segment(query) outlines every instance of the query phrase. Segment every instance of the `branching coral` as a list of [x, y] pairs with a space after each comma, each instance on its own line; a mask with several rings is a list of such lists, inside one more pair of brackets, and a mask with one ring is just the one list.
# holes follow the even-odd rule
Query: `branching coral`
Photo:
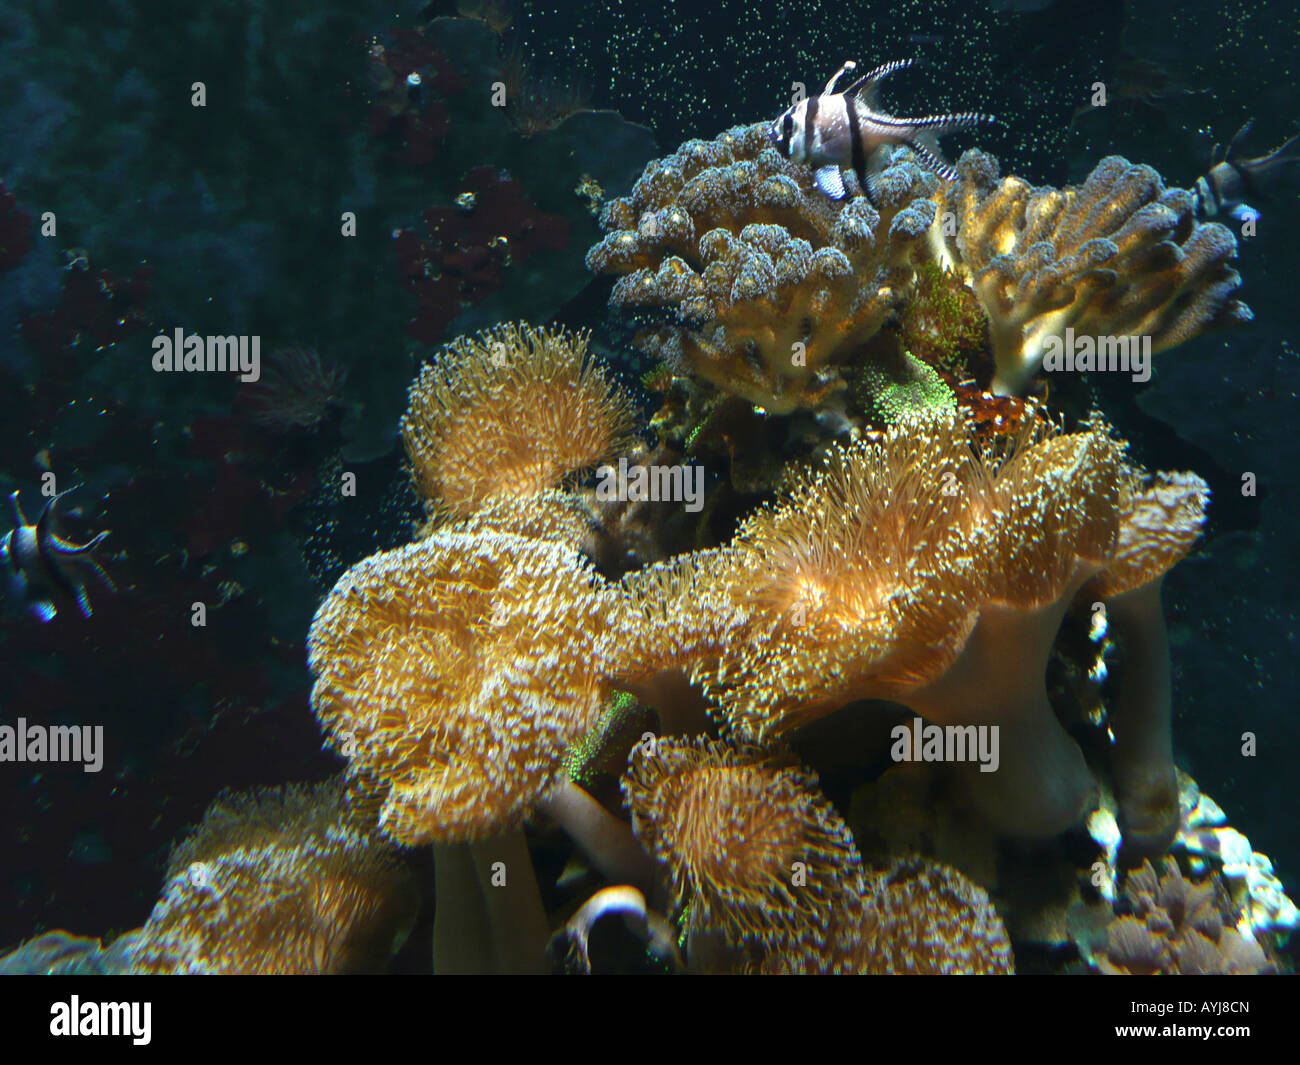
[[514, 826], [559, 777], [566, 748], [593, 726], [603, 701], [607, 646], [619, 637], [623, 620], [616, 599], [570, 546], [491, 531], [441, 532], [406, 547], [373, 556], [347, 571], [318, 611], [309, 638], [309, 661], [317, 674], [312, 706], [337, 749], [388, 787], [380, 824], [390, 836], [407, 844], [485, 839]]
[[391, 849], [374, 839], [345, 807], [341, 785], [335, 782], [313, 787], [295, 787], [223, 796], [208, 809], [200, 826], [170, 856], [163, 893], [130, 950], [133, 972], [186, 973], [296, 974], [381, 971], [412, 925], [418, 903], [408, 876]]
[[839, 366], [880, 329], [913, 281], [933, 214], [933, 178], [912, 163], [899, 163], [880, 176], [878, 212], [864, 197], [837, 203], [816, 191], [810, 171], [779, 157], [761, 125], [731, 129], [712, 142], [690, 141], [672, 156], [649, 166], [629, 197], [610, 202], [601, 217], [608, 234], [587, 256], [593, 271], [622, 274], [610, 300], [615, 307], [652, 314], [659, 324], [647, 339], [649, 349], [681, 373], [694, 375], [776, 414], [814, 406], [840, 387]]
[[1129, 875], [1124, 894], [1131, 914], [1119, 917], [1110, 924], [1106, 952], [1094, 960], [1102, 972], [1112, 975], [1239, 973], [1269, 973], [1276, 968], [1256, 942], [1225, 925], [1225, 915], [1231, 922], [1231, 909], [1212, 881], [1196, 884], [1183, 878], [1175, 862], [1166, 859], [1164, 873], [1159, 875], [1149, 861]]
[[593, 466], [622, 447], [632, 422], [629, 400], [587, 356], [587, 335], [508, 325], [451, 343], [434, 362], [426, 365], [410, 389], [410, 405], [400, 425], [417, 486], [431, 511], [445, 515], [467, 516], [495, 496], [520, 498], [558, 487], [573, 472]]
[[1250, 320], [1250, 310], [1231, 296], [1241, 280], [1230, 264], [1236, 253], [1236, 239], [1225, 226], [1195, 222], [1193, 196], [1184, 189], [1165, 189], [1157, 171], [1114, 155], [1101, 161], [1080, 187], [1036, 189], [1015, 176], [999, 180], [996, 160], [982, 152], [970, 151], [957, 164], [961, 180], [945, 189], [932, 234], [942, 264], [957, 269], [974, 291], [988, 317], [996, 369], [995, 392], [1020, 392], [1037, 370], [1051, 341], [1065, 342], [1067, 328], [1080, 338], [1150, 337], [1153, 351], [1168, 349], [1212, 328]]

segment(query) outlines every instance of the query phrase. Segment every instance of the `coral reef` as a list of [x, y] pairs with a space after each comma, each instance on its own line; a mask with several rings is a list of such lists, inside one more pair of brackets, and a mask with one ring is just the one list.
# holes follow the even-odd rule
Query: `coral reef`
[[[934, 234], [941, 263], [960, 272], [987, 314], [996, 373], [993, 384], [995, 392], [1020, 392], [1039, 367], [1050, 340], [1067, 343], [1067, 328], [1075, 338], [1149, 337], [1154, 351], [1163, 351], [1210, 329], [1251, 320], [1249, 309], [1231, 296], [1241, 279], [1230, 264], [1236, 253], [1236, 237], [1223, 225], [1196, 223], [1192, 195], [1183, 189], [1166, 189], [1157, 171], [1114, 155], [1101, 160], [1081, 186], [1064, 189], [1035, 188], [1015, 176], [999, 180], [997, 162], [989, 155], [970, 150], [957, 163], [961, 180], [947, 187], [939, 203]], [[955, 220], [945, 228], [945, 215]]]
[[713, 142], [689, 141], [676, 154], [649, 166], [628, 197], [607, 203], [601, 222], [609, 233], [586, 257], [590, 270], [622, 274], [611, 295], [612, 306], [666, 318], [642, 343], [680, 373], [696, 376], [775, 414], [822, 404], [840, 386], [839, 367], [882, 327], [910, 284], [925, 253], [924, 237], [933, 219], [933, 179], [912, 164], [896, 166], [880, 178], [879, 212], [862, 197], [838, 203], [816, 194], [809, 170], [779, 158], [761, 125], [731, 129]]
[[[1033, 188], [970, 151], [950, 186], [895, 150], [876, 179], [876, 197], [832, 201], [769, 145], [762, 123], [689, 143], [643, 170], [650, 134], [510, 68], [496, 41], [506, 4], [463, 0], [476, 17], [366, 33], [351, 166], [289, 204], [283, 191], [264, 205], [293, 224], [343, 211], [360, 252], [327, 290], [309, 262], [280, 321], [286, 337], [330, 336], [337, 363], [302, 347], [273, 355], [260, 386], [167, 408], [161, 390], [136, 412], [134, 440], [179, 441], [210, 476], [194, 479], [186, 524], [133, 550], [145, 568], [166, 551], [211, 578], [233, 618], [259, 585], [225, 563], [265, 548], [261, 572], [281, 572], [287, 555], [253, 519], [287, 512], [343, 471], [341, 411], [383, 411], [417, 364], [400, 430], [411, 477], [394, 453], [370, 481], [396, 488], [387, 528], [334, 553], [316, 575], [341, 573], [309, 624], [310, 708], [345, 773], [329, 785], [222, 797], [169, 860], [164, 890], [146, 925], [109, 945], [50, 932], [0, 961], [0, 971], [343, 972], [383, 970], [411, 927], [419, 904], [396, 846], [433, 849], [435, 972], [543, 972], [556, 928], [582, 971], [600, 970], [593, 930], [606, 915], [632, 916], [634, 948], [679, 971], [785, 973], [1011, 973], [1033, 946], [1065, 944], [1081, 908], [1104, 941], [1078, 936], [1070, 964], [1112, 971], [1268, 971], [1272, 941], [1298, 920], [1270, 866], [1206, 799], [1189, 805], [1173, 762], [1171, 674], [1160, 584], [1200, 537], [1209, 495], [1197, 474], [1143, 472], [1096, 411], [1048, 400], [1033, 378], [1052, 342], [1136, 334], [1161, 350], [1250, 314], [1235, 298], [1234, 237], [1192, 218], [1190, 197], [1116, 155], [1075, 188]], [[60, 355], [138, 343], [152, 282], [144, 268], [126, 283], [71, 248], [60, 303], [28, 318], [24, 342], [44, 357], [37, 402], [72, 409], [80, 402], [49, 386]], [[203, 202], [209, 231], [236, 230], [222, 264], [275, 263], [250, 206], [264, 190], [217, 169]], [[987, 726], [1001, 741], [997, 765], [906, 766], [884, 739], [904, 716], [966, 742]], [[32, 265], [31, 218], [0, 185], [0, 270]], [[659, 407], [647, 421], [611, 369], [633, 330]], [[699, 479], [699, 506], [628, 489], [647, 468]], [[250, 736], [258, 709], [293, 707], [267, 680], [239, 673]], [[581, 322], [608, 289], [619, 322], [596, 334], [522, 322]], [[213, 302], [234, 329], [251, 320], [253, 301], [235, 287]], [[1113, 635], [1112, 684], [1101, 641], [1075, 638], [1090, 610]], [[168, 313], [194, 310], [193, 292], [165, 277]], [[374, 417], [371, 455], [391, 444], [394, 418]], [[385, 252], [401, 277], [361, 286]], [[262, 278], [251, 267], [221, 271], [253, 292]], [[220, 704], [230, 691], [215, 680], [196, 697]], [[277, 641], [277, 656], [300, 667], [300, 646]], [[506, 107], [480, 90], [506, 80]], [[186, 672], [160, 661], [160, 684]], [[209, 661], [243, 660], [221, 644]]]

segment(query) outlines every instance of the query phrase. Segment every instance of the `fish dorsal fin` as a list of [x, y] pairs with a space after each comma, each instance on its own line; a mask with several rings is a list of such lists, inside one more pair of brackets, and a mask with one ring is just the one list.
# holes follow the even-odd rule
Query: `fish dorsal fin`
[[878, 83], [890, 74], [913, 65], [915, 60], [907, 59], [886, 63], [874, 69], [855, 81], [844, 90], [845, 96], [855, 96], [869, 109], [879, 111], [878, 92]]
[[819, 168], [814, 175], [814, 180], [820, 190], [829, 197], [836, 200], [843, 199], [845, 195], [842, 172], [837, 165], [829, 165]]
[[76, 485], [49, 498], [42, 510], [37, 522], [36, 533], [38, 545], [47, 543], [47, 539], [53, 532], [56, 525], [56, 509], [59, 502], [63, 497], [76, 490], [81, 485]]
[[56, 495], [47, 500], [41, 511], [36, 524], [36, 541], [38, 545], [46, 543], [51, 530], [51, 526], [54, 520], [54, 510], [61, 495]]
[[1238, 143], [1248, 134], [1254, 123], [1254, 117], [1246, 120], [1243, 124], [1232, 137], [1223, 151], [1223, 160], [1231, 162], [1237, 153], [1236, 150]]

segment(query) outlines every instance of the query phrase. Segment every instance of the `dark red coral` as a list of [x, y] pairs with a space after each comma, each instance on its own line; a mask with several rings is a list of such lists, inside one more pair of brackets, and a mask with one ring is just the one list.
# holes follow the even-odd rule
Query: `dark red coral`
[[111, 346], [151, 323], [145, 308], [152, 285], [152, 266], [138, 265], [130, 277], [122, 277], [104, 269], [92, 270], [84, 252], [68, 251], [69, 264], [64, 273], [62, 290], [58, 304], [49, 312], [30, 316], [21, 322], [20, 329], [28, 342], [47, 362], [75, 347], [87, 347], [96, 350]]
[[566, 217], [541, 211], [525, 195], [521, 185], [505, 172], [483, 165], [470, 171], [456, 205], [428, 207], [423, 214], [426, 236], [408, 228], [394, 232], [395, 248], [405, 288], [416, 296], [419, 306], [407, 329], [412, 337], [425, 344], [438, 344], [451, 320], [466, 306], [473, 305], [504, 286], [507, 269], [521, 264], [538, 251], [563, 249], [571, 235]]
[[400, 28], [370, 42], [367, 80], [368, 126], [372, 135], [391, 141], [396, 159], [406, 164], [420, 166], [434, 160], [439, 142], [452, 129], [446, 98], [458, 96], [465, 88], [465, 79], [454, 68], [449, 57], [434, 47], [418, 29]]

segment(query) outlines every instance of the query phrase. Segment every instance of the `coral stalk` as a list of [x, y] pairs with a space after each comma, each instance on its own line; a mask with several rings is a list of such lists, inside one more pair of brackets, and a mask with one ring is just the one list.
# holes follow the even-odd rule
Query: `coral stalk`
[[1179, 828], [1178, 788], [1172, 750], [1172, 677], [1167, 631], [1161, 604], [1162, 578], [1108, 601], [1108, 616], [1125, 648], [1124, 672], [1111, 724], [1114, 740], [1110, 763], [1120, 810], [1119, 820], [1123, 836], [1120, 859], [1126, 864], [1166, 853]]

